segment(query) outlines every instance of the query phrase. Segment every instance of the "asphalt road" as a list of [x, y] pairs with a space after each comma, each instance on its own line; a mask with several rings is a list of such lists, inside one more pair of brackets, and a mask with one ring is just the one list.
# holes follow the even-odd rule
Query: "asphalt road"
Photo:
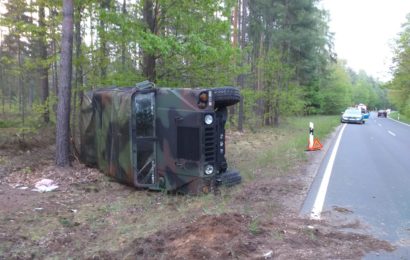
[[385, 118], [377, 118], [377, 114], [373, 113], [364, 125], [347, 124], [342, 126], [338, 136], [340, 141], [335, 140], [329, 149], [321, 165], [302, 209], [302, 213], [316, 219], [332, 218], [337, 219], [358, 219], [367, 232], [378, 238], [389, 241], [399, 249], [393, 253], [367, 256], [366, 259], [410, 259], [410, 126]]

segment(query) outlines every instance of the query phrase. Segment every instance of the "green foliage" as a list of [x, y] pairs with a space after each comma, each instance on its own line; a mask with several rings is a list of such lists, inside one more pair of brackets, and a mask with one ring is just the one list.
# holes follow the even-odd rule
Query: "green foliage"
[[325, 114], [340, 114], [340, 112], [345, 110], [347, 106], [352, 106], [352, 85], [349, 77], [346, 71], [344, 66], [340, 64], [334, 64], [333, 67], [332, 73], [328, 80], [324, 84], [321, 89], [320, 93], [322, 102], [321, 105], [322, 112]]
[[288, 58], [276, 48], [268, 52], [265, 57], [263, 57], [259, 63], [259, 70], [262, 75], [264, 90], [264, 103], [266, 108], [265, 111], [265, 123], [267, 121], [273, 122], [275, 117], [279, 117], [279, 115], [293, 115], [302, 111], [304, 105], [302, 99], [301, 91], [296, 81], [292, 81], [295, 73], [294, 68], [284, 62], [282, 62]]
[[386, 94], [386, 90], [382, 88], [381, 83], [369, 76], [363, 71], [357, 73], [347, 68], [344, 61], [340, 61], [336, 64], [332, 64], [329, 68], [330, 75], [322, 81], [322, 85], [317, 96], [320, 103], [321, 113], [328, 114], [339, 114], [350, 106], [354, 106], [361, 103], [366, 104], [369, 109], [379, 108], [387, 106]]
[[395, 65], [393, 69], [393, 80], [386, 86], [390, 89], [389, 94], [389, 99], [396, 107], [401, 113], [406, 115], [406, 116], [410, 117], [410, 14], [408, 14], [406, 23], [402, 25], [403, 31], [399, 35], [399, 37], [396, 41], [395, 55], [394, 59]]
[[25, 139], [25, 136], [38, 133], [38, 129], [37, 129], [33, 127], [29, 127], [21, 126], [23, 127], [19, 127], [16, 133], [17, 138], [20, 140], [20, 141]]
[[260, 126], [260, 120], [256, 117], [254, 116], [259, 106], [258, 101], [262, 99], [264, 95], [263, 91], [259, 91], [248, 88], [246, 88], [241, 90], [241, 95], [243, 96], [244, 104], [244, 115], [245, 121], [248, 127], [252, 130]]
[[265, 110], [265, 123], [271, 124], [272, 118], [276, 125], [280, 115], [298, 114], [303, 111], [311, 113], [316, 110], [312, 107], [319, 107], [318, 91], [320, 83], [318, 79], [327, 74], [326, 67], [332, 56], [332, 42], [331, 35], [328, 30], [326, 13], [317, 8], [315, 0], [277, 1], [273, 4], [267, 0], [250, 1], [250, 22], [249, 35], [252, 42], [253, 50], [254, 74], [259, 86], [262, 81], [267, 92], [263, 103], [266, 103]]
[[[74, 75], [81, 71], [81, 81], [75, 79], [73, 94], [105, 86], [131, 86], [147, 78], [144, 71], [146, 53], [154, 59], [155, 80], [158, 86], [181, 87], [214, 87], [226, 85], [241, 85], [244, 98], [244, 124], [254, 129], [266, 124], [278, 123], [291, 116], [305, 114], [339, 114], [345, 107], [363, 102], [372, 108], [388, 107], [387, 91], [375, 80], [361, 72], [355, 73], [342, 64], [334, 65], [332, 36], [328, 28], [328, 14], [319, 8], [316, 0], [277, 0], [273, 5], [271, 0], [254, 0], [250, 1], [216, 0], [191, 1], [187, 0], [158, 0], [124, 1], [75, 0], [75, 22], [80, 22], [81, 54], [73, 59]], [[32, 121], [41, 119], [42, 114], [54, 106], [56, 100], [53, 96], [41, 105], [40, 68], [49, 68], [50, 91], [54, 89], [59, 71], [60, 46], [62, 13], [62, 1], [46, 0], [31, 1], [17, 0], [5, 2], [5, 11], [0, 23], [9, 32], [3, 35], [4, 41], [0, 61], [0, 67], [4, 74], [4, 87], [0, 88], [9, 112], [29, 115], [27, 125], [37, 127]], [[397, 45], [397, 67], [395, 80], [388, 85], [390, 98], [403, 113], [410, 113], [409, 92], [405, 86], [409, 80], [407, 71], [409, 30], [406, 26]], [[152, 29], [144, 18], [144, 3], [153, 3], [152, 14], [155, 23]], [[39, 57], [39, 45], [44, 39], [47, 44], [47, 58]], [[41, 6], [45, 7], [44, 27], [39, 24], [39, 11]], [[50, 119], [55, 121], [54, 111], [50, 109]], [[236, 119], [229, 120], [232, 125], [240, 120]], [[21, 57], [20, 64], [18, 58], [19, 48]]]
[[52, 108], [50, 111], [50, 108], [55, 107], [57, 104], [57, 98], [54, 94], [50, 94], [44, 103], [41, 103], [37, 102], [33, 104], [32, 109], [32, 116], [35, 120], [34, 121], [38, 127], [40, 127], [42, 122], [41, 118], [47, 110], [50, 114], [50, 120], [55, 124], [56, 116], [55, 112]]
[[[230, 23], [228, 18], [232, 5], [232, 1], [179, 1], [163, 0], [153, 2], [154, 8], [160, 11], [153, 13], [157, 22], [155, 31], [147, 30], [147, 25], [142, 21], [144, 1], [134, 4], [127, 4], [125, 13], [117, 2], [112, 2], [113, 6], [107, 9], [101, 9], [97, 2], [86, 5], [89, 17], [99, 19], [99, 24], [104, 24], [104, 29], [97, 27], [97, 33], [102, 36], [108, 43], [108, 53], [114, 54], [110, 62], [92, 43], [85, 52], [92, 58], [85, 62], [89, 88], [101, 85], [133, 85], [142, 78], [141, 66], [144, 66], [144, 60], [134, 54], [141, 53], [153, 55], [155, 59], [156, 82], [160, 85], [169, 86], [189, 87], [230, 85], [238, 70], [232, 62], [239, 53], [237, 49], [233, 48], [227, 38], [230, 30]], [[99, 74], [100, 65], [108, 65], [109, 72], [104, 79]], [[140, 68], [135, 70], [135, 58]], [[103, 60], [104, 64], [94, 62]]]
[[397, 111], [392, 111], [389, 115], [390, 118], [410, 124], [410, 117], [405, 115], [406, 114], [401, 114]]
[[109, 74], [107, 78], [103, 83], [105, 85], [119, 86], [121, 87], [134, 86], [136, 82], [140, 82], [145, 80], [142, 75], [139, 74], [134, 71], [117, 71]]
[[9, 119], [7, 119], [9, 120], [5, 119], [0, 119], [0, 128], [12, 128], [17, 127], [20, 123], [19, 119], [18, 121]]
[[[163, 1], [163, 6], [167, 13], [159, 19], [165, 19], [164, 26], [171, 32], [169, 35], [161, 34], [160, 36], [165, 43], [161, 48], [161, 52], [155, 54], [159, 57], [157, 65], [158, 82], [162, 85], [190, 87], [215, 86], [232, 84], [232, 80], [238, 73], [237, 68], [232, 61], [238, 58], [239, 52], [234, 48], [226, 37], [230, 31], [230, 23], [226, 16], [231, 8], [230, 4], [224, 4], [223, 1], [200, 1], [196, 2], [188, 1]], [[223, 16], [216, 16], [217, 12]]]

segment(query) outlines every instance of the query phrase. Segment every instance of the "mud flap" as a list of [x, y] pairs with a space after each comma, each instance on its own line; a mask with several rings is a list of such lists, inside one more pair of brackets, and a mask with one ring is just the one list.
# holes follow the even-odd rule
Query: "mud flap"
[[217, 177], [216, 182], [217, 186], [224, 185], [222, 186], [230, 187], [241, 183], [242, 178], [238, 171], [232, 170], [233, 171], [228, 171], [223, 173], [219, 176]]

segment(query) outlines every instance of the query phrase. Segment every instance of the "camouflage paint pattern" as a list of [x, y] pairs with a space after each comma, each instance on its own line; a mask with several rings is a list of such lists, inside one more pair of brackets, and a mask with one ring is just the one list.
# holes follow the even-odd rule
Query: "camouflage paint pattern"
[[[225, 172], [227, 167], [225, 157], [225, 136], [226, 108], [215, 108], [212, 98], [212, 91], [207, 89], [192, 89], [158, 88], [149, 87], [153, 83], [142, 83], [143, 87], [115, 88], [100, 89], [86, 94], [82, 103], [81, 113], [80, 146], [80, 159], [88, 165], [96, 167], [120, 182], [137, 187], [143, 187], [156, 190], [162, 189], [184, 193], [195, 194], [210, 191], [214, 184], [217, 176]], [[199, 95], [204, 92], [208, 94], [208, 100], [205, 104], [199, 100]], [[215, 120], [209, 125], [205, 123], [205, 115], [210, 115]], [[205, 170], [210, 164], [214, 170], [211, 174], [206, 174]]]

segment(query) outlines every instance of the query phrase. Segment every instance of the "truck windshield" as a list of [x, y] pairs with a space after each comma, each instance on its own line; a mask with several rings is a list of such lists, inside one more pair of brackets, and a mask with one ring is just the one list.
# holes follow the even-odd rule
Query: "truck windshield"
[[150, 93], [146, 94], [140, 94], [135, 97], [135, 104], [136, 132], [137, 136], [141, 136], [150, 137], [154, 136], [154, 116], [153, 97], [154, 93]]

